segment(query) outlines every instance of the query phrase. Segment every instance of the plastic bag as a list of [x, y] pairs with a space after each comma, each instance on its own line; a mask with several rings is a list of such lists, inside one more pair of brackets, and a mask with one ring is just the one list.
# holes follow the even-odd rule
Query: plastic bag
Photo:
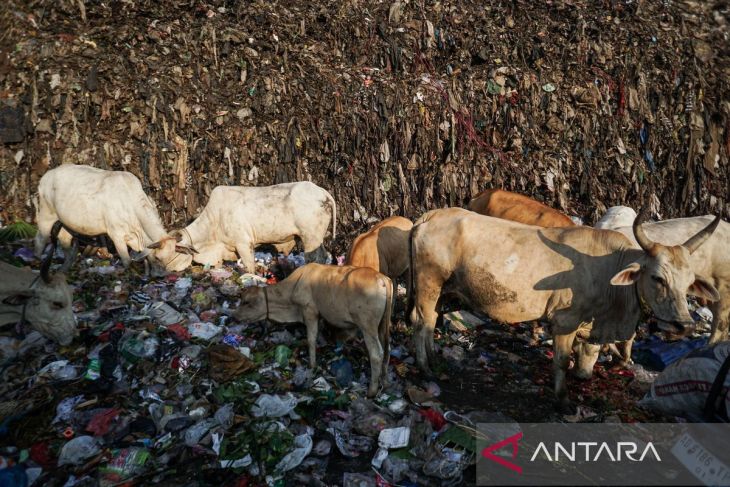
[[252, 414], [256, 417], [281, 417], [290, 414], [294, 418], [294, 408], [298, 405], [298, 400], [292, 393], [283, 396], [264, 394], [259, 397], [251, 409]]
[[230, 428], [233, 424], [235, 414], [233, 410], [233, 404], [229, 403], [218, 409], [214, 415], [214, 417], [219, 424], [226, 430]]
[[295, 436], [294, 443], [295, 449], [283, 457], [276, 466], [276, 470], [280, 472], [285, 472], [294, 468], [301, 464], [304, 459], [312, 450], [313, 442], [310, 434], [306, 434]]
[[147, 311], [147, 315], [149, 316], [158, 323], [164, 326], [168, 326], [183, 321], [183, 315], [165, 302], [156, 302], [151, 305]]
[[69, 365], [69, 360], [60, 360], [49, 363], [37, 372], [39, 376], [47, 376], [57, 380], [71, 380], [76, 378], [78, 374], [76, 369], [73, 365]]
[[199, 338], [205, 340], [210, 340], [222, 332], [222, 328], [212, 323], [208, 322], [201, 323], [193, 323], [188, 326], [188, 330], [193, 337]]
[[196, 446], [209, 430], [220, 423], [214, 418], [209, 418], [199, 422], [187, 429], [184, 436], [185, 444], [190, 447]]
[[82, 403], [85, 399], [83, 395], [76, 396], [68, 397], [59, 402], [56, 408], [56, 415], [52, 423], [53, 424], [60, 422], [66, 422], [70, 421], [74, 413], [74, 409], [78, 404]]
[[59, 457], [58, 464], [59, 466], [68, 465], [80, 465], [86, 460], [96, 455], [101, 451], [95, 438], [88, 436], [80, 436], [68, 441], [62, 448]]

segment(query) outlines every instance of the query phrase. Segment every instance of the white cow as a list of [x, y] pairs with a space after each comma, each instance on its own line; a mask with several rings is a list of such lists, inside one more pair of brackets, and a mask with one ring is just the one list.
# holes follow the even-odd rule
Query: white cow
[[195, 248], [197, 252], [193, 257], [182, 258], [174, 264], [176, 270], [183, 270], [193, 260], [198, 263], [218, 266], [238, 254], [248, 272], [255, 271], [254, 247], [263, 244], [272, 244], [280, 251], [288, 252], [294, 247], [296, 238], [301, 240], [305, 252], [313, 252], [321, 247], [330, 224], [332, 222], [332, 237], [335, 237], [336, 215], [336, 205], [332, 196], [324, 189], [310, 182], [296, 182], [263, 187], [217, 186], [211, 193], [208, 203], [195, 221], [178, 233], [181, 243]]
[[72, 294], [63, 274], [49, 275], [50, 258], [42, 266], [40, 275], [35, 273], [28, 269], [18, 268], [0, 261], [0, 326], [21, 321], [27, 321], [33, 329], [63, 345], [68, 345], [78, 333], [74, 316], [72, 310]]
[[[730, 223], [723, 220], [719, 224], [716, 230], [708, 239], [706, 243], [690, 256], [689, 263], [691, 269], [696, 275], [701, 276], [709, 282], [718, 290], [720, 299], [709, 304], [713, 317], [712, 330], [709, 343], [713, 344], [728, 339], [728, 329], [730, 322], [730, 253], [728, 249], [730, 245]], [[713, 220], [712, 214], [705, 216], [673, 219], [643, 224], [648, 237], [659, 244], [673, 246], [679, 245]], [[615, 229], [626, 236], [638, 247], [630, 227], [623, 227]]]
[[131, 173], [120, 171], [108, 171], [81, 165], [63, 165], [46, 172], [39, 182], [39, 199], [37, 215], [38, 232], [35, 243], [36, 256], [40, 256], [49, 238], [54, 223], [59, 220], [64, 226], [58, 236], [64, 249], [71, 246], [72, 236], [69, 232], [86, 236], [109, 235], [124, 265], [130, 265], [129, 249], [149, 255], [168, 268], [192, 250], [178, 245], [174, 237], [168, 235], [163, 226], [154, 203], [144, 192], [140, 181]]
[[603, 216], [598, 220], [593, 228], [614, 230], [621, 227], [631, 227], [638, 214], [631, 208], [624, 206], [614, 206], [609, 208]]

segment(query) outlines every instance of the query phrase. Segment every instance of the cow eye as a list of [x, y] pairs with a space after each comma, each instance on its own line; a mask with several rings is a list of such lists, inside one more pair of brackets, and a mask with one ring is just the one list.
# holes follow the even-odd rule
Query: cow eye
[[53, 308], [56, 309], [60, 309], [64, 308], [64, 303], [60, 302], [53, 302], [52, 305]]
[[665, 280], [660, 276], [653, 275], [652, 278], [655, 282], [661, 285], [665, 285]]

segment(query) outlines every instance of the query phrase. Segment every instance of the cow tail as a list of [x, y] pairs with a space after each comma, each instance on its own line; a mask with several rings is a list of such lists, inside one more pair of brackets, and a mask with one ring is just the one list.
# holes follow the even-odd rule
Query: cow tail
[[331, 194], [327, 192], [328, 199], [329, 199], [331, 203], [332, 215], [332, 240], [335, 240], [336, 236], [336, 214], [337, 212], [336, 207], [336, 203], [334, 199]]
[[389, 278], [384, 276], [386, 283], [386, 302], [384, 314], [381, 320], [378, 332], [381, 343], [384, 353], [384, 366], [387, 374], [387, 366], [390, 354], [390, 332], [393, 309], [393, 304], [394, 288], [392, 280]]
[[415, 302], [415, 294], [416, 290], [414, 257], [413, 246], [413, 242], [414, 234], [418, 226], [417, 224], [410, 230], [408, 239], [409, 255], [409, 267], [408, 271], [407, 294], [406, 321], [412, 325], [410, 318]]

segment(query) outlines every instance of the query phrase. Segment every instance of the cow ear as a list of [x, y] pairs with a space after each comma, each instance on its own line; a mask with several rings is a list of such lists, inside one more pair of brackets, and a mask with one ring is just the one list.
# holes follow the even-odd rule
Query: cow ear
[[696, 296], [711, 301], [715, 302], [720, 300], [720, 296], [718, 290], [708, 281], [698, 276], [690, 286], [688, 290], [688, 294]]
[[20, 306], [24, 305], [29, 301], [33, 294], [30, 293], [17, 293], [7, 297], [3, 299], [2, 303], [10, 306]]
[[641, 267], [639, 263], [634, 262], [618, 273], [611, 279], [610, 283], [615, 286], [622, 286], [631, 285], [637, 282], [641, 273]]

